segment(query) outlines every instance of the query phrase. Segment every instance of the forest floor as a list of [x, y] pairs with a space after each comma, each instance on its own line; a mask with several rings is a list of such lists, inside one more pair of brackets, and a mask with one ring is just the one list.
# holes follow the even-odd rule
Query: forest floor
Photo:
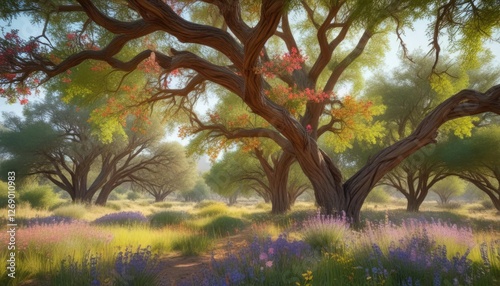
[[216, 240], [210, 253], [207, 253], [195, 256], [184, 256], [178, 253], [172, 253], [161, 258], [160, 260], [160, 264], [163, 269], [161, 273], [160, 286], [175, 286], [182, 281], [189, 281], [189, 278], [198, 273], [203, 267], [207, 267], [209, 265], [212, 255], [216, 258], [220, 258], [225, 255], [228, 243], [231, 242], [231, 244], [234, 249], [238, 249], [247, 245], [254, 238], [255, 234], [254, 230], [250, 226], [236, 234], [222, 237]]

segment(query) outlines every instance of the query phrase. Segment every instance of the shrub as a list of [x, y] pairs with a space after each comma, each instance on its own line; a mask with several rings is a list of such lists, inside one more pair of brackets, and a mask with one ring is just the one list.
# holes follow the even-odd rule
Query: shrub
[[212, 243], [211, 239], [205, 235], [196, 235], [192, 236], [185, 236], [179, 239], [174, 241], [172, 244], [173, 249], [182, 253], [182, 255], [188, 255], [188, 256], [201, 254], [207, 251], [211, 247]]
[[366, 202], [377, 203], [381, 204], [390, 202], [391, 198], [391, 196], [386, 192], [382, 189], [373, 189], [368, 195], [366, 199]]
[[199, 209], [209, 206], [222, 204], [221, 203], [221, 202], [209, 200], [205, 200], [198, 202], [194, 207], [194, 208]]
[[222, 236], [228, 234], [232, 234], [244, 228], [246, 224], [242, 219], [226, 216], [222, 216], [216, 218], [212, 221], [203, 227], [203, 230], [207, 232], [208, 234], [216, 236], [217, 234]]
[[228, 211], [228, 207], [223, 203], [218, 203], [209, 205], [203, 207], [199, 210], [198, 215], [203, 217], [208, 216], [214, 216], [222, 214], [226, 214]]
[[209, 267], [202, 269], [201, 274], [193, 277], [191, 281], [184, 281], [184, 285], [198, 285], [202, 286], [229, 285], [295, 285], [300, 279], [303, 269], [307, 268], [311, 262], [312, 253], [308, 245], [301, 241], [288, 241], [286, 236], [282, 235], [274, 241], [269, 238], [263, 241], [256, 238], [251, 245], [235, 251], [230, 243], [226, 254], [222, 260], [216, 260], [213, 256]]
[[189, 214], [185, 212], [179, 211], [165, 211], [157, 213], [156, 213], [152, 215], [150, 220], [151, 224], [151, 226], [156, 227], [163, 227], [169, 225], [176, 225], [181, 223], [187, 219], [189, 218]]
[[352, 240], [350, 236], [349, 224], [346, 219], [322, 216], [318, 214], [318, 215], [307, 220], [303, 224], [302, 232], [304, 241], [308, 243], [313, 249], [319, 252], [338, 253], [342, 253], [346, 243]]
[[140, 212], [133, 212], [129, 211], [127, 212], [123, 212], [111, 213], [103, 216], [93, 221], [93, 224], [104, 225], [131, 225], [144, 223], [149, 220]]
[[127, 199], [133, 201], [137, 200], [137, 199], [141, 198], [140, 194], [137, 194], [139, 193], [133, 191], [129, 191], [127, 194]]
[[84, 216], [87, 212], [87, 210], [84, 205], [78, 204], [73, 204], [69, 205], [64, 205], [53, 210], [54, 215], [58, 216], [71, 218], [76, 219], [80, 219], [84, 217]]
[[114, 210], [118, 211], [122, 209], [121, 208], [120, 204], [116, 203], [109, 203], [109, 201], [106, 205], [106, 207], [107, 207]]
[[21, 201], [28, 202], [32, 208], [39, 209], [48, 209], [52, 205], [56, 203], [57, 197], [53, 190], [50, 186], [37, 186], [35, 187], [31, 187], [26, 190], [19, 195], [19, 200]]
[[494, 207], [494, 205], [492, 201], [488, 199], [489, 200], [485, 200], [481, 201], [481, 205], [485, 208], [483, 209], [493, 209]]

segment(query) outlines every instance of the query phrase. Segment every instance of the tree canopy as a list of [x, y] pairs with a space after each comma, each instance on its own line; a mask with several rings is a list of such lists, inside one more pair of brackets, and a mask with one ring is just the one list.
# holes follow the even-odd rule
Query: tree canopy
[[[229, 140], [240, 138], [267, 138], [274, 141], [286, 154], [296, 160], [313, 186], [317, 203], [326, 214], [343, 212], [357, 220], [362, 203], [372, 188], [385, 174], [422, 147], [435, 142], [437, 130], [448, 121], [485, 112], [500, 113], [500, 86], [494, 86], [483, 93], [471, 90], [453, 90], [446, 70], [439, 69], [445, 33], [453, 44], [450, 49], [464, 60], [463, 69], [480, 64], [478, 54], [483, 48], [484, 40], [492, 37], [499, 27], [500, 11], [495, 0], [439, 1], [424, 0], [386, 1], [342, 0], [338, 1], [278, 0], [246, 1], [184, 1], [132, 0], [124, 1], [77, 0], [68, 2], [8, 1], [1, 9], [2, 16], [9, 18], [24, 15], [42, 23], [45, 28], [38, 37], [23, 40], [14, 32], [6, 33], [0, 43], [0, 81], [2, 96], [12, 101], [20, 100], [25, 104], [33, 89], [55, 78], [62, 80], [73, 69], [84, 63], [99, 63], [116, 71], [109, 80], [119, 87], [122, 78], [140, 69], [150, 75], [140, 93], [130, 87], [124, 96], [108, 94], [110, 111], [122, 113], [139, 104], [160, 103], [158, 107], [166, 113], [183, 113], [188, 124], [181, 132], [209, 131], [209, 136], [223, 136]], [[355, 97], [342, 98], [335, 93], [341, 83], [352, 83], [363, 67], [379, 64], [383, 56], [383, 42], [390, 31], [397, 36], [406, 52], [401, 33], [417, 19], [431, 19], [428, 32], [434, 58], [431, 79], [447, 98], [429, 112], [408, 136], [382, 150], [346, 181], [339, 168], [318, 144], [318, 138], [348, 128], [353, 121], [346, 116], [354, 112], [370, 119], [364, 103], [346, 103]], [[200, 115], [194, 105], [209, 92], [220, 88], [241, 100], [245, 108], [264, 122], [265, 126], [230, 126], [218, 120], [215, 114]], [[334, 136], [331, 146], [343, 143]], [[300, 101], [300, 108], [293, 110], [294, 101]], [[359, 107], [349, 112], [348, 105]], [[367, 132], [355, 131], [356, 136]]]
[[[134, 132], [127, 128], [127, 136], [116, 135], [112, 143], [104, 143], [94, 134], [88, 121], [90, 113], [89, 109], [78, 107], [72, 104], [66, 104], [60, 100], [58, 96], [46, 95], [44, 102], [28, 105], [24, 111], [24, 119], [14, 115], [8, 115], [4, 121], [7, 130], [0, 132], [0, 142], [1, 150], [9, 159], [1, 163], [2, 169], [15, 170], [20, 178], [32, 175], [41, 175], [70, 195], [73, 201], [91, 202], [95, 195], [99, 193], [96, 203], [105, 204], [109, 193], [123, 183], [133, 181], [141, 181], [145, 178], [137, 177], [135, 173], [141, 170], [149, 170], [154, 166], [163, 162], [166, 155], [163, 151], [159, 152], [153, 149], [163, 135], [161, 125], [150, 126], [147, 133]], [[149, 156], [143, 157], [145, 151], [149, 151]], [[94, 170], [98, 165], [98, 170]]]

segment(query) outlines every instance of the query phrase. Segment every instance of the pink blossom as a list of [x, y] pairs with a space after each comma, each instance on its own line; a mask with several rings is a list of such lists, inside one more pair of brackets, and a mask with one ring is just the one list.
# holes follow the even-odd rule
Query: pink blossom
[[270, 255], [274, 254], [274, 248], [269, 248], [268, 251], [269, 256]]
[[265, 266], [269, 268], [273, 266], [273, 261], [267, 261], [265, 265], [267, 265]]
[[260, 260], [267, 260], [268, 259], [268, 255], [267, 254], [263, 252], [263, 253], [260, 254], [259, 257]]

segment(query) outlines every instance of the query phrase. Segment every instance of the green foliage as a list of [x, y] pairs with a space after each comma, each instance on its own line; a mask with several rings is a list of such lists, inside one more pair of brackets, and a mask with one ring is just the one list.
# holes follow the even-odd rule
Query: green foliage
[[494, 209], [494, 205], [492, 201], [490, 200], [484, 200], [480, 202], [482, 203], [480, 204], [484, 207], [483, 208], [488, 210], [489, 209]]
[[172, 246], [174, 250], [180, 251], [183, 255], [188, 256], [199, 255], [208, 251], [212, 245], [212, 239], [205, 235], [201, 235], [197, 235], [187, 236], [180, 238], [177, 240], [173, 241]]
[[53, 210], [54, 215], [65, 217], [73, 218], [75, 219], [79, 219], [83, 218], [88, 211], [84, 205], [80, 204], [72, 204], [70, 205], [64, 205], [57, 208]]
[[152, 227], [157, 227], [159, 228], [172, 225], [177, 225], [182, 224], [185, 220], [189, 219], [189, 214], [185, 212], [181, 211], [164, 211], [157, 213], [153, 214], [150, 218], [150, 222]]
[[218, 203], [208, 205], [201, 207], [197, 214], [202, 217], [209, 216], [214, 216], [222, 214], [226, 214], [228, 212], [228, 208], [226, 204], [218, 202]]
[[383, 203], [387, 203], [391, 201], [391, 197], [384, 189], [380, 188], [378, 189], [376, 188], [370, 192], [367, 197], [365, 201], [368, 202], [375, 203], [379, 203], [379, 204]]
[[191, 189], [181, 191], [180, 194], [184, 199], [186, 201], [200, 202], [201, 201], [208, 198], [209, 194], [209, 188], [206, 184], [202, 179], [198, 179], [195, 186]]
[[224, 215], [214, 219], [203, 227], [203, 230], [207, 233], [213, 236], [224, 236], [229, 234], [233, 234], [238, 231], [244, 228], [248, 224], [244, 220]]
[[439, 203], [442, 204], [449, 204], [451, 199], [461, 195], [465, 192], [467, 184], [466, 182], [456, 177], [448, 177], [438, 182], [433, 186], [431, 190], [438, 195], [440, 200]]
[[0, 181], [0, 209], [5, 208], [8, 206], [8, 190], [7, 183], [3, 181]]
[[136, 192], [135, 192], [131, 190], [127, 194], [127, 199], [133, 201], [137, 200], [137, 199], [141, 198], [141, 195]]
[[154, 203], [154, 206], [162, 208], [169, 208], [173, 207], [173, 204], [168, 202], [160, 202], [158, 203]]
[[117, 211], [121, 210], [121, 208], [120, 204], [116, 203], [108, 202], [106, 205], [106, 207]]
[[27, 186], [19, 195], [19, 200], [21, 201], [28, 202], [32, 208], [37, 209], [48, 209], [56, 203], [57, 203], [57, 197], [52, 188], [46, 185], [40, 186]]

